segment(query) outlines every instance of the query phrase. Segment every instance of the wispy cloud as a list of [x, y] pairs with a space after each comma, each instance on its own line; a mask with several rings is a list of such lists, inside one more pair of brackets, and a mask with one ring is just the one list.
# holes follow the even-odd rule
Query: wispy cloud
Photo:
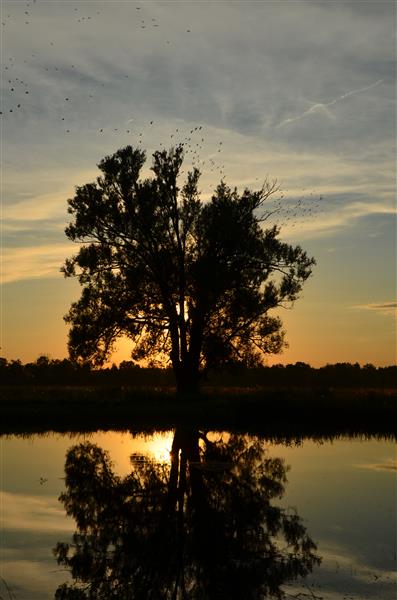
[[291, 118], [287, 118], [277, 125], [277, 127], [281, 127], [290, 124], [299, 120], [309, 115], [316, 113], [321, 113], [325, 115], [330, 118], [334, 118], [333, 114], [327, 109], [330, 107], [347, 98], [357, 94], [362, 93], [371, 89], [383, 83], [384, 79], [380, 79], [375, 82], [367, 86], [350, 91], [345, 93], [331, 101], [327, 103], [316, 103], [308, 109], [301, 114]]
[[[3, 249], [3, 283], [8, 283], [19, 280], [43, 277], [60, 277], [59, 270], [65, 259], [75, 253], [77, 249], [74, 245], [65, 241], [62, 231], [64, 224], [60, 222], [48, 223], [45, 230], [38, 218], [51, 214], [51, 204], [46, 204], [36, 210], [33, 202], [29, 201], [25, 204], [25, 214], [22, 207], [13, 210], [14, 220], [4, 225], [4, 232], [7, 236], [9, 243], [8, 247]], [[354, 201], [341, 207], [336, 198], [331, 198], [324, 206], [323, 212], [314, 213], [310, 217], [298, 214], [294, 220], [283, 223], [282, 215], [275, 215], [275, 222], [281, 225], [281, 236], [292, 239], [296, 238], [300, 240], [321, 238], [354, 225], [359, 218], [380, 214], [392, 214], [394, 210], [393, 203], [385, 201], [379, 202]], [[396, 304], [387, 302], [376, 304], [355, 306], [354, 308], [367, 309], [372, 309], [384, 314], [393, 314], [397, 312]], [[36, 240], [34, 225], [36, 221], [40, 226], [40, 230], [36, 232]], [[210, 194], [203, 194], [204, 198]], [[23, 221], [23, 217], [28, 220]]]
[[[327, 539], [319, 539], [318, 544], [322, 560], [321, 564], [302, 584], [298, 581], [286, 586], [287, 597], [308, 597], [313, 588], [321, 589], [321, 597], [325, 600], [344, 600], [347, 596], [353, 600], [359, 600], [364, 597], [380, 597], [391, 600], [395, 597], [395, 574], [391, 569], [380, 568], [369, 561], [357, 550], [354, 554], [351, 549], [343, 544]], [[334, 532], [343, 531], [338, 527], [332, 527]], [[316, 597], [312, 592], [312, 597]]]
[[[71, 576], [68, 571], [54, 567], [54, 559], [47, 548], [48, 559], [44, 560], [34, 556], [26, 558], [28, 548], [24, 547], [16, 552], [15, 558], [9, 558], [7, 550], [2, 548], [3, 559], [2, 570], [8, 585], [6, 587], [3, 580], [0, 590], [0, 598], [29, 598], [29, 600], [40, 600], [54, 597], [54, 590], [62, 583], [71, 580]], [[57, 540], [51, 540], [48, 543], [54, 547]]]
[[[337, 202], [334, 207], [333, 199], [330, 198], [321, 212], [315, 213], [309, 218], [301, 217], [297, 216], [295, 222], [287, 223], [282, 226], [282, 234], [290, 236], [295, 236], [302, 240], [304, 239], [325, 237], [353, 226], [357, 223], [358, 219], [371, 216], [394, 214], [395, 210], [393, 203], [386, 200], [377, 202], [371, 201], [353, 201], [341, 206]], [[364, 308], [371, 308], [367, 306]]]
[[[389, 458], [380, 463], [374, 463], [360, 464], [354, 465], [358, 468], [362, 468], [371, 470], [382, 471], [388, 471], [390, 472], [397, 471], [397, 459], [393, 458]], [[396, 306], [397, 308], [397, 303]]]
[[48, 195], [26, 200], [9, 207], [4, 207], [3, 211], [7, 220], [20, 221], [40, 221], [57, 217], [65, 217], [66, 209], [66, 203], [64, 197], [62, 201], [57, 201], [52, 195]]
[[2, 509], [8, 529], [13, 529], [45, 532], [52, 531], [70, 531], [74, 525], [66, 519], [64, 511], [57, 500], [53, 497], [18, 494], [7, 492], [3, 492], [0, 494]]
[[384, 315], [393, 316], [397, 317], [397, 302], [383, 302], [379, 303], [371, 303], [360, 305], [353, 306], [352, 308], [357, 309], [371, 310], [380, 314]]
[[50, 277], [57, 276], [61, 277], [60, 272], [60, 267], [64, 262], [66, 257], [70, 256], [75, 252], [72, 244], [55, 244], [44, 246], [11, 248], [4, 253], [2, 263], [3, 268], [2, 279], [2, 283], [8, 283], [19, 280], [43, 277]]

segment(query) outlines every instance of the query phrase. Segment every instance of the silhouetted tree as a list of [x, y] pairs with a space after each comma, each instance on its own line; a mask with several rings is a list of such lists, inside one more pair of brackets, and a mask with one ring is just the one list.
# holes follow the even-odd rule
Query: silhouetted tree
[[128, 146], [105, 158], [98, 165], [102, 173], [95, 182], [78, 187], [68, 209], [73, 218], [66, 230], [67, 237], [80, 245], [79, 253], [65, 262], [63, 271], [66, 276], [78, 276], [83, 289], [80, 299], [72, 305], [66, 320], [70, 325], [69, 346], [71, 357], [102, 364], [111, 352], [114, 341], [124, 333], [133, 341], [134, 360], [162, 355], [171, 360], [179, 390], [196, 389], [201, 370], [235, 359], [251, 364], [262, 362], [264, 354], [279, 352], [284, 343], [281, 319], [269, 315], [270, 310], [296, 299], [315, 262], [299, 246], [293, 247], [278, 240], [279, 229], [275, 226], [264, 230], [261, 223], [269, 214], [263, 214], [263, 204], [276, 190], [275, 183], [266, 182], [260, 191], [245, 190], [241, 195], [221, 182], [208, 203], [199, 199], [198, 184], [200, 173], [196, 168], [188, 173], [184, 184], [179, 189], [178, 178], [183, 160], [183, 149], [180, 145], [168, 151], [158, 151], [153, 154], [154, 177], [140, 180], [139, 175], [145, 161], [145, 152]]
[[168, 599], [249, 600], [271, 597], [283, 598], [281, 586], [309, 573], [321, 561], [315, 553], [315, 546], [297, 514], [277, 506], [273, 501], [283, 495], [286, 478], [286, 467], [282, 459], [267, 456], [261, 441], [232, 434], [227, 441], [211, 441], [196, 429], [175, 431], [170, 465], [153, 463], [144, 456], [132, 455], [132, 473], [123, 479], [113, 473], [108, 454], [90, 442], [72, 447], [68, 452], [65, 469], [66, 490], [60, 497], [68, 514], [75, 518], [78, 528], [71, 544], [59, 543], [54, 551], [59, 563], [70, 569], [75, 583], [60, 585], [55, 596], [57, 600], [83, 599], [123, 599], [162, 600]]

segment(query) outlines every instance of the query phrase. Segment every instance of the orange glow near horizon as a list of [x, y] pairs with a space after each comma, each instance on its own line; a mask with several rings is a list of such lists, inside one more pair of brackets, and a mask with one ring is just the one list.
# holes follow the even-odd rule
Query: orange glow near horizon
[[[330, 302], [326, 304], [316, 302], [315, 278], [304, 297], [298, 301], [292, 310], [280, 312], [289, 345], [281, 354], [266, 356], [266, 364], [293, 364], [298, 361], [307, 363], [316, 368], [329, 364], [343, 362], [365, 364], [370, 363], [378, 367], [397, 364], [395, 321], [393, 315], [379, 314], [369, 311], [356, 311], [349, 308], [341, 308]], [[72, 300], [78, 298], [80, 291], [78, 284], [73, 281], [73, 296], [66, 295], [64, 286], [71, 282], [44, 280], [12, 285], [13, 295], [6, 287], [3, 296], [3, 314], [8, 316], [2, 327], [1, 355], [8, 360], [20, 360], [24, 363], [33, 362], [41, 355], [46, 355], [53, 360], [67, 358], [67, 327], [62, 318], [67, 311]], [[107, 366], [131, 359], [131, 342], [124, 337], [119, 339]], [[30, 302], [30, 309], [26, 311], [26, 297]]]

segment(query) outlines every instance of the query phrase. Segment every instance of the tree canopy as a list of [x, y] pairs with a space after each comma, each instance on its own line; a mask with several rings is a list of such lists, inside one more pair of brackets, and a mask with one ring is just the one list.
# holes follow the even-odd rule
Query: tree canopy
[[198, 187], [200, 172], [196, 167], [188, 172], [184, 182], [180, 183], [184, 155], [183, 145], [153, 153], [153, 176], [141, 179], [140, 174], [146, 159], [145, 151], [128, 146], [105, 158], [98, 164], [101, 174], [94, 182], [76, 188], [75, 196], [67, 202], [72, 221], [66, 229], [67, 238], [80, 244], [78, 254], [66, 260], [63, 270], [65, 276], [78, 276], [82, 291], [80, 299], [73, 303], [65, 319], [70, 324], [69, 349], [71, 357], [99, 365], [106, 361], [117, 338], [124, 334], [132, 340], [132, 359], [168, 357], [174, 370], [179, 389], [191, 389], [196, 386], [201, 372], [216, 365], [237, 361], [247, 365], [260, 364], [266, 354], [279, 352], [285, 343], [281, 319], [268, 312], [296, 300], [315, 262], [299, 247], [280, 242], [278, 226], [264, 227], [269, 213], [263, 205], [277, 190], [276, 182], [266, 181], [259, 191], [246, 189], [241, 193], [221, 181], [209, 201], [202, 201]]

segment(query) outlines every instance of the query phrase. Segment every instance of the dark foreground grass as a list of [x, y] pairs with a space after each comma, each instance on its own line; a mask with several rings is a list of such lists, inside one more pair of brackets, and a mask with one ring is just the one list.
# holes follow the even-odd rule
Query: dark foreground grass
[[397, 390], [273, 388], [243, 388], [225, 389], [205, 388], [200, 395], [180, 398], [172, 388], [158, 389], [151, 388], [141, 389], [124, 387], [2, 386], [0, 390], [1, 420], [0, 433], [27, 433], [51, 431], [69, 432], [103, 430], [140, 430], [169, 429], [181, 425], [212, 429], [243, 431], [255, 434], [284, 436], [327, 435], [385, 435], [397, 437]]

